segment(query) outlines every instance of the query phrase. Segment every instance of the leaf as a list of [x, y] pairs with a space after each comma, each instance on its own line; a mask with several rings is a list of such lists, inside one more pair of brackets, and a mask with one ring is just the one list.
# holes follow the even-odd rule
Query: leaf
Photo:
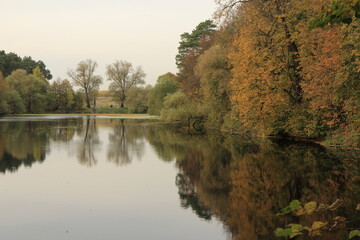
[[279, 237], [285, 237], [294, 238], [294, 237], [302, 234], [301, 230], [303, 230], [303, 226], [299, 224], [291, 224], [291, 227], [289, 228], [284, 228], [286, 229], [281, 228], [277, 228], [275, 231], [275, 235]]
[[357, 204], [356, 210], [359, 211], [360, 211], [360, 204]]
[[288, 237], [292, 232], [291, 228], [287, 228], [285, 229], [281, 228], [277, 228], [275, 231], [275, 235], [279, 237]]
[[313, 230], [317, 230], [327, 225], [328, 223], [326, 222], [316, 221], [314, 222], [313, 223], [313, 224], [311, 228]]
[[302, 234], [301, 230], [303, 230], [303, 226], [299, 224], [293, 224], [291, 227], [291, 229], [292, 233], [288, 236], [291, 238], [293, 238], [294, 237]]
[[307, 227], [303, 228], [309, 231], [309, 236], [313, 237], [314, 236], [321, 236], [322, 234], [320, 230], [322, 229], [320, 228], [322, 228], [328, 224], [327, 222], [316, 221], [312, 224], [311, 228]]
[[307, 203], [304, 205], [305, 206], [298, 209], [293, 213], [298, 216], [306, 214], [308, 215], [312, 213], [316, 210], [317, 206], [317, 203], [314, 201], [312, 201]]
[[301, 207], [301, 203], [297, 200], [294, 200], [290, 202], [290, 204], [282, 209], [281, 210], [280, 212], [275, 215], [279, 216], [284, 215], [294, 211], [300, 208]]
[[349, 235], [349, 239], [351, 239], [357, 236], [360, 236], [360, 230], [354, 230], [350, 232]]

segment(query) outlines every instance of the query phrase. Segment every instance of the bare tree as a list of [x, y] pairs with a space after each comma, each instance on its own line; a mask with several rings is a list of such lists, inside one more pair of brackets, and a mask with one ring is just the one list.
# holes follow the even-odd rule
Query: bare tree
[[73, 85], [81, 87], [85, 94], [85, 96], [87, 108], [91, 108], [90, 102], [91, 96], [95, 96], [96, 91], [98, 91], [99, 87], [102, 83], [102, 77], [98, 75], [95, 75], [95, 69], [98, 67], [97, 62], [90, 59], [86, 59], [88, 60], [82, 61], [80, 62], [77, 67], [75, 71], [70, 69], [67, 73], [69, 77], [73, 80]]
[[110, 90], [116, 91], [120, 104], [121, 109], [124, 107], [124, 103], [126, 99], [126, 94], [129, 88], [145, 83], [144, 79], [146, 75], [142, 69], [140, 65], [135, 69], [133, 69], [132, 64], [128, 62], [124, 61], [117, 61], [112, 64], [107, 66], [107, 70], [106, 73], [109, 81], [113, 81], [110, 85]]

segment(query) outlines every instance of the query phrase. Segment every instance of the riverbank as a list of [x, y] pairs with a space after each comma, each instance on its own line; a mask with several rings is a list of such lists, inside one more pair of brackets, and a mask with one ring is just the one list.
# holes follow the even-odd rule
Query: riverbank
[[147, 114], [115, 114], [95, 113], [90, 114], [76, 113], [71, 113], [61, 114], [52, 113], [48, 114], [17, 114], [13, 116], [20, 116], [18, 117], [25, 116], [104, 116], [120, 118], [127, 119], [156, 119], [160, 118], [158, 116], [154, 116]]

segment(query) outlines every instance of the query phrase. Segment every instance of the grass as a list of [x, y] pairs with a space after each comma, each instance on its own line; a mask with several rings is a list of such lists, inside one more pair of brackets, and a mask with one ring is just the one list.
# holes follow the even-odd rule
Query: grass
[[119, 101], [114, 100], [114, 93], [110, 91], [99, 91], [98, 94], [96, 101], [96, 103], [97, 107], [102, 108], [110, 108], [111, 104], [114, 108], [119, 108], [120, 106], [120, 105]]

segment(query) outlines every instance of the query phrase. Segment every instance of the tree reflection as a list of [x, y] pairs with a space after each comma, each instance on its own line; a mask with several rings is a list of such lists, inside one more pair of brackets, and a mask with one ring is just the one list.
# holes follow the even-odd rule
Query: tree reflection
[[174, 159], [179, 170], [176, 180], [181, 205], [184, 209], [191, 207], [194, 212], [202, 219], [210, 220], [215, 213], [218, 218], [217, 211], [227, 212], [226, 200], [230, 187], [230, 180], [228, 172], [230, 171], [230, 163], [229, 152], [224, 148], [212, 147], [216, 146], [224, 140], [218, 135], [211, 135], [205, 139], [203, 136], [190, 136], [185, 131], [169, 129], [163, 126], [153, 126], [147, 133], [147, 138], [161, 158], [167, 161]]
[[113, 122], [113, 126], [114, 130], [109, 136], [109, 142], [110, 140], [108, 151], [108, 160], [114, 163], [119, 166], [123, 166], [131, 163], [135, 155], [139, 159], [141, 159], [144, 153], [144, 149], [145, 143], [144, 137], [146, 128], [145, 125], [137, 125], [125, 124], [125, 120], [121, 119], [120, 121]]
[[15, 172], [21, 165], [30, 166], [35, 162], [44, 162], [46, 155], [49, 152], [50, 140], [56, 142], [67, 142], [72, 140], [80, 124], [81, 120], [79, 117], [74, 119], [63, 119], [43, 121], [38, 119], [33, 119], [21, 121], [16, 119], [13, 121], [3, 121], [0, 125], [0, 172]]
[[212, 213], [211, 213], [210, 209], [206, 207], [199, 201], [199, 197], [198, 197], [194, 186], [192, 185], [189, 177], [182, 173], [178, 173], [176, 177], [176, 184], [178, 187], [178, 195], [179, 193], [181, 207], [186, 208], [191, 207], [196, 214], [201, 218], [205, 219], [206, 220], [211, 220]]
[[[345, 185], [353, 182], [356, 176], [349, 176], [350, 172], [344, 168], [344, 161], [342, 156], [332, 151], [316, 145], [282, 144], [266, 141], [259, 144], [259, 152], [248, 154], [234, 162], [231, 174], [232, 188], [230, 195], [231, 206], [234, 210], [229, 218], [229, 225], [237, 239], [275, 239], [273, 232], [276, 227], [287, 225], [291, 219], [286, 217], [280, 218], [274, 215], [277, 211], [294, 199], [298, 199], [303, 202], [314, 201], [329, 204], [338, 198], [342, 199], [350, 193], [351, 197], [346, 197], [348, 209], [360, 200], [359, 189]], [[309, 227], [318, 216], [300, 217], [297, 222]], [[341, 239], [340, 236], [335, 237], [332, 235], [323, 237], [322, 239]], [[327, 216], [327, 219], [331, 219], [336, 216]], [[343, 176], [349, 175], [347, 181]], [[304, 235], [302, 239], [308, 239]], [[352, 217], [347, 214], [348, 219]]]
[[83, 119], [81, 118], [75, 118], [71, 119], [59, 119], [55, 121], [52, 121], [52, 125], [50, 129], [49, 128], [50, 132], [51, 140], [55, 142], [68, 142], [72, 140], [76, 134], [76, 133], [80, 133], [83, 126]]
[[8, 171], [11, 172], [15, 172], [21, 166], [31, 166], [35, 162], [43, 162], [45, 158], [47, 151], [46, 145], [48, 145], [49, 137], [46, 124], [42, 122], [18, 122], [7, 122], [0, 125], [0, 171], [4, 173]]
[[[332, 220], [337, 215], [344, 216], [349, 219], [357, 219], [355, 208], [356, 204], [360, 202], [360, 157], [358, 152], [343, 151], [328, 149], [318, 145], [295, 143], [262, 139], [250, 139], [239, 136], [230, 136], [224, 137], [217, 134], [211, 134], [207, 136], [190, 136], [180, 131], [168, 131], [163, 127], [153, 127], [148, 132], [147, 138], [164, 162], [175, 158], [179, 172], [176, 179], [181, 205], [186, 208], [191, 207], [198, 216], [205, 219], [215, 217], [223, 222], [226, 228], [232, 233], [233, 239], [242, 240], [279, 239], [273, 234], [276, 227], [286, 226], [289, 222], [296, 222], [309, 227], [315, 220], [324, 219]], [[327, 213], [322, 212], [312, 216], [297, 217], [294, 221], [293, 217], [277, 217], [276, 213], [293, 199], [298, 199], [302, 202], [315, 201], [319, 203], [331, 204], [337, 198], [345, 200], [345, 205], [335, 212]], [[323, 240], [332, 239], [346, 239], [346, 233], [341, 231], [327, 234], [318, 238]], [[297, 239], [309, 239], [304, 234]]]
[[97, 130], [96, 122], [96, 118], [88, 116], [85, 120], [85, 123], [82, 129], [83, 133], [83, 137], [80, 141], [78, 145], [77, 157], [80, 164], [90, 167], [95, 165], [97, 164], [97, 160], [95, 154], [99, 146], [100, 142], [99, 136]]

